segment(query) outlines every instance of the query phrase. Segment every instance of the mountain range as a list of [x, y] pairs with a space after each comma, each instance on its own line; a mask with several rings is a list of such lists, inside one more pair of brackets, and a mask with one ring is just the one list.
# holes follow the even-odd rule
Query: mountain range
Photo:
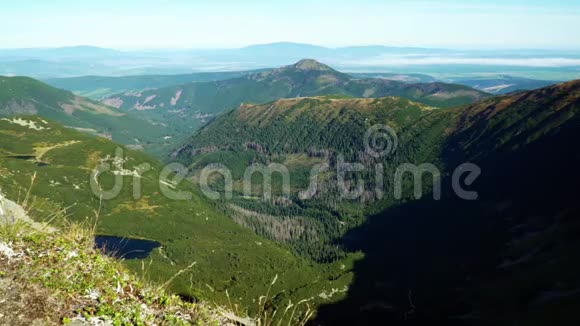
[[488, 96], [487, 94], [464, 86], [439, 83], [411, 84], [391, 80], [371, 78], [358, 79], [337, 71], [328, 66], [314, 60], [304, 59], [292, 65], [268, 71], [253, 74], [235, 79], [205, 83], [193, 83], [146, 91], [135, 94], [123, 94], [107, 98], [104, 102], [111, 104], [123, 110], [142, 110], [162, 108], [183, 108], [204, 113], [214, 113], [247, 102], [259, 103], [280, 98], [336, 94], [359, 97], [401, 96], [435, 106], [447, 107], [469, 103]]
[[[175, 155], [180, 161], [188, 164], [195, 175], [208, 165], [221, 164], [229, 168], [234, 179], [233, 198], [220, 203], [238, 224], [274, 241], [289, 244], [298, 255], [321, 262], [339, 260], [350, 252], [363, 251], [366, 257], [354, 265], [355, 279], [344, 302], [321, 308], [319, 321], [328, 323], [338, 318], [350, 324], [369, 324], [388, 321], [399, 324], [406, 317], [418, 324], [433, 320], [460, 325], [467, 323], [497, 324], [507, 320], [529, 322], [553, 318], [553, 310], [578, 304], [577, 288], [580, 284], [572, 275], [579, 271], [572, 254], [579, 244], [574, 235], [578, 230], [578, 207], [572, 196], [579, 175], [573, 171], [580, 158], [571, 148], [580, 128], [579, 108], [580, 81], [574, 81], [537, 90], [492, 98], [454, 109], [439, 109], [399, 98], [355, 99], [328, 96], [279, 100], [261, 105], [244, 104], [234, 111], [220, 116], [196, 133]], [[404, 163], [433, 163], [441, 173], [443, 194], [441, 201], [428, 198], [412, 199], [413, 180], [403, 181], [403, 197], [397, 201], [392, 192], [380, 199], [375, 191], [374, 169], [380, 162], [387, 191], [393, 191], [395, 169]], [[273, 177], [273, 199], [260, 201], [248, 196], [239, 186], [244, 174], [243, 168], [255, 163], [281, 163], [290, 170], [291, 193], [285, 194], [281, 185], [283, 179]], [[395, 131], [399, 142], [395, 153], [378, 159], [366, 152], [364, 132], [375, 124], [387, 125]], [[455, 196], [451, 174], [465, 161], [479, 166], [482, 176], [471, 187], [479, 193], [478, 201], [463, 201]], [[342, 199], [336, 172], [339, 155], [366, 168], [363, 172], [351, 174], [350, 186], [363, 180], [363, 194], [354, 200]], [[258, 216], [306, 225], [313, 233], [288, 239], [268, 228]], [[310, 170], [324, 161], [330, 165], [314, 194], [303, 196], [310, 182]], [[212, 179], [211, 186], [224, 191], [223, 181]], [[252, 181], [256, 197], [260, 192], [261, 179]], [[428, 179], [422, 190], [428, 193], [434, 185]], [[566, 322], [576, 317], [566, 313], [558, 318]], [[416, 307], [412, 316], [408, 316], [410, 299]], [[498, 301], [493, 293], [505, 293], [505, 298]], [[493, 289], [488, 292], [482, 284]]]
[[[125, 87], [140, 88], [147, 84], [171, 83], [180, 79], [187, 80], [215, 80], [207, 82], [193, 82], [156, 89], [125, 93], [108, 97], [99, 102], [51, 87], [33, 79], [20, 77], [3, 77], [2, 82], [5, 86], [2, 96], [4, 115], [35, 114], [87, 132], [108, 137], [120, 143], [144, 150], [160, 157], [172, 151], [201, 126], [222, 112], [230, 110], [243, 103], [262, 103], [280, 98], [335, 94], [356, 97], [379, 97], [387, 95], [403, 96], [424, 103], [444, 107], [470, 103], [490, 95], [464, 86], [434, 82], [414, 84], [378, 78], [356, 78], [333, 69], [314, 60], [302, 60], [296, 64], [266, 71], [168, 76], [105, 78], [102, 83], [114, 83]], [[84, 80], [89, 79], [87, 87], [96, 87], [94, 77], [66, 80], [67, 85], [82, 88]], [[233, 76], [241, 77], [226, 79]]]
[[[127, 267], [140, 274], [147, 263], [151, 279], [164, 284], [170, 280], [172, 290], [190, 300], [208, 299], [221, 304], [238, 304], [250, 310], [264, 293], [271, 294], [266, 309], [284, 309], [291, 302], [306, 300], [318, 311], [314, 324], [376, 324], [383, 323], [417, 325], [435, 321], [450, 325], [500, 325], [580, 322], [573, 309], [580, 303], [577, 259], [580, 207], [575, 197], [580, 157], [575, 149], [580, 129], [580, 81], [571, 81], [534, 90], [497, 96], [465, 86], [431, 81], [423, 83], [345, 74], [314, 60], [306, 59], [285, 67], [231, 75], [194, 76], [206, 81], [189, 82], [192, 75], [184, 76], [184, 84], [114, 95], [97, 102], [25, 77], [0, 77], [0, 182], [3, 194], [16, 199], [26, 188], [38, 216], [66, 208], [70, 221], [95, 223], [98, 234], [154, 240], [162, 245], [145, 260], [126, 260]], [[200, 189], [203, 169], [217, 164], [229, 168], [233, 180], [232, 196], [209, 201]], [[287, 167], [291, 186], [286, 194], [283, 175], [272, 175], [272, 197], [263, 197], [263, 177], [252, 178], [248, 194], [242, 183], [248, 166], [275, 163]], [[100, 200], [90, 188], [91, 170], [105, 162], [111, 171], [96, 179], [99, 187], [112, 188], [118, 175], [128, 184], [141, 181], [140, 196], [134, 199], [134, 187], [126, 186], [116, 198]], [[420, 165], [430, 163], [440, 177], [403, 175], [397, 197], [397, 170], [404, 164]], [[178, 160], [188, 171], [171, 167], [168, 174], [189, 173], [181, 183], [159, 176], [167, 171], [158, 159], [132, 149], [143, 149], [166, 161]], [[385, 155], [375, 155], [366, 134], [376, 126], [388, 130], [375, 141], [392, 147]], [[344, 162], [358, 163], [362, 171], [345, 173], [347, 191], [360, 189], [359, 197], [347, 198], [340, 180]], [[476, 179], [454, 178], [455, 172], [475, 166], [482, 172]], [[455, 189], [458, 182], [478, 195], [478, 200], [462, 200]], [[223, 193], [227, 188], [222, 177], [208, 177], [209, 188]], [[312, 169], [323, 164], [329, 168], [317, 176], [317, 190], [310, 189]], [[192, 194], [183, 200], [171, 200], [162, 194], [168, 189]], [[164, 83], [171, 79], [148, 77], [151, 83]], [[268, 51], [260, 46], [246, 51]], [[417, 177], [425, 182], [416, 188]], [[144, 162], [150, 169], [140, 170]]]
[[[106, 97], [100, 101], [99, 107], [121, 117], [108, 120], [107, 115], [86, 116], [86, 112], [77, 110], [70, 114], [60, 107], [72, 98], [89, 103], [98, 103], [51, 87], [34, 80], [34, 86], [52, 93], [51, 111], [37, 113], [66, 125], [87, 129], [91, 132], [112, 135], [114, 140], [162, 157], [180, 145], [192, 133], [222, 112], [230, 110], [243, 103], [262, 103], [280, 98], [330, 94], [359, 97], [378, 97], [386, 95], [404, 96], [422, 102], [445, 107], [472, 102], [490, 95], [465, 86], [437, 83], [411, 84], [398, 81], [374, 78], [359, 79], [337, 71], [314, 60], [303, 60], [295, 64], [276, 69], [261, 71], [206, 74], [193, 74], [177, 76], [149, 76], [95, 79], [90, 77], [48, 81], [58, 86], [75, 89], [84, 94], [103, 94], [109, 91], [100, 88], [101, 82], [108, 87], [123, 87], [140, 89], [148, 85], [158, 85], [183, 81], [188, 83], [155, 89], [132, 91]], [[18, 78], [5, 78], [6, 82], [16, 82]], [[11, 94], [6, 94], [6, 102], [12, 101]], [[75, 124], [69, 121], [76, 117]], [[204, 82], [200, 80], [213, 80]]]
[[[130, 93], [137, 94], [146, 90], [162, 88], [196, 82], [209, 82], [236, 78], [252, 74], [259, 71], [240, 71], [236, 72], [206, 72], [172, 75], [147, 75], [114, 77], [98, 76], [90, 76], [47, 79], [43, 81], [54, 87], [68, 90], [78, 95], [88, 97], [95, 100], [100, 100], [109, 96], [122, 93]], [[359, 73], [347, 73], [357, 79], [376, 78], [404, 82], [409, 84], [438, 82], [453, 83], [471, 87], [481, 91], [493, 94], [505, 94], [518, 91], [532, 90], [558, 83], [557, 81], [532, 79], [501, 74], [493, 74], [475, 75], [468, 78], [448, 77], [437, 78], [430, 75], [417, 73], [395, 73], [391, 72]], [[263, 68], [263, 72], [273, 70]]]
[[454, 79], [465, 79], [492, 74], [503, 74], [541, 80], [568, 80], [580, 78], [574, 61], [580, 58], [578, 51], [564, 50], [557, 51], [526, 49], [518, 50], [482, 50], [427, 48], [372, 45], [366, 46], [352, 46], [333, 48], [301, 43], [280, 42], [228, 49], [169, 49], [119, 50], [85, 46], [54, 48], [4, 49], [0, 50], [0, 75], [14, 76], [23, 75], [46, 80], [56, 78], [90, 76], [95, 75], [111, 77], [146, 75], [176, 75], [203, 72], [222, 72], [267, 69], [290, 64], [304, 58], [312, 58], [329, 64], [341, 70], [356, 73], [368, 73], [429, 74], [443, 81]]

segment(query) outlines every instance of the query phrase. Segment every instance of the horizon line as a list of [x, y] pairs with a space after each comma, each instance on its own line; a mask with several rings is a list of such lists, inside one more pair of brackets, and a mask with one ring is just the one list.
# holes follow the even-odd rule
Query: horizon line
[[482, 45], [476, 46], [448, 46], [442, 45], [438, 46], [424, 45], [418, 45], [378, 44], [380, 43], [343, 45], [335, 46], [323, 45], [312, 43], [306, 43], [290, 41], [275, 41], [277, 42], [255, 43], [239, 46], [217, 46], [208, 46], [158, 47], [153, 46], [131, 47], [126, 48], [113, 46], [106, 46], [91, 44], [83, 44], [67, 45], [48, 47], [39, 46], [11, 47], [4, 47], [0, 44], [0, 51], [13, 50], [49, 50], [79, 48], [89, 48], [107, 50], [112, 50], [122, 52], [155, 51], [193, 51], [230, 50], [239, 50], [257, 46], [288, 45], [308, 46], [313, 47], [330, 50], [336, 50], [352, 48], [379, 47], [398, 49], [414, 49], [437, 50], [472, 51], [495, 51], [499, 50], [506, 51], [580, 51], [579, 47], [540, 47], [536, 46], [524, 47], [503, 47]]

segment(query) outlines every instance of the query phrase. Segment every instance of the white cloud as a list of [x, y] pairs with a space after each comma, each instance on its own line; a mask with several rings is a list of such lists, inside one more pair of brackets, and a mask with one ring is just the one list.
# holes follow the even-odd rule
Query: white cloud
[[391, 66], [414, 65], [451, 65], [455, 64], [476, 65], [518, 66], [527, 67], [559, 67], [580, 66], [580, 59], [574, 58], [565, 58], [561, 57], [547, 58], [479, 58], [475, 57], [471, 58], [451, 57], [436, 56], [430, 57], [416, 58], [405, 56], [383, 56], [385, 57], [370, 58], [366, 60], [362, 60], [349, 62], [344, 62], [344, 64], [366, 66]]

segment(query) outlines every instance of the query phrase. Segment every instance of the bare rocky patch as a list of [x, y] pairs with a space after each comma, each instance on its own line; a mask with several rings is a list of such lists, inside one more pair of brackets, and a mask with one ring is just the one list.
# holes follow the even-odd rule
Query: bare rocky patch
[[183, 90], [181, 90], [181, 89], [177, 91], [174, 97], [171, 98], [170, 103], [173, 106], [175, 106], [179, 100], [182, 94]]
[[123, 116], [124, 114], [113, 110], [105, 105], [94, 103], [86, 100], [81, 97], [75, 97], [73, 101], [69, 103], [60, 104], [61, 108], [69, 115], [72, 115], [76, 110], [112, 116]]
[[34, 103], [29, 101], [21, 101], [19, 102], [15, 100], [12, 100], [5, 104], [1, 111], [8, 115], [34, 115], [38, 113], [38, 112]]
[[102, 100], [102, 103], [108, 106], [110, 106], [118, 109], [122, 106], [124, 102], [123, 101], [120, 97], [116, 97], [114, 98], [109, 98]]

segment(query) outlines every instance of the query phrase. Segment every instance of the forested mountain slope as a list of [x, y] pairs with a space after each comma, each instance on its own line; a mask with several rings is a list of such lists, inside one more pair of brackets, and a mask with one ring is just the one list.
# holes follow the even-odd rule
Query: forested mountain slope
[[[55, 226], [66, 225], [71, 221], [85, 223], [89, 228], [96, 224], [97, 234], [158, 241], [162, 247], [156, 249], [146, 259], [126, 259], [125, 264], [136, 273], [143, 274], [143, 265], [147, 268], [147, 277], [161, 284], [168, 284], [171, 290], [190, 299], [203, 299], [226, 305], [231, 302], [256, 313], [256, 299], [266, 294], [273, 278], [278, 274], [276, 284], [271, 287], [268, 309], [287, 305], [289, 299], [295, 302], [315, 296], [315, 300], [309, 301], [311, 305], [319, 301], [330, 302], [317, 296], [334, 288], [343, 289], [350, 280], [351, 274], [341, 270], [339, 264], [315, 266], [293, 255], [288, 248], [258, 236], [239, 226], [189, 186], [187, 181], [174, 184], [170, 166], [168, 177], [162, 177], [163, 165], [141, 152], [132, 151], [103, 138], [95, 138], [35, 116], [0, 119], [0, 189], [7, 198], [27, 202], [33, 216], [43, 217]], [[122, 185], [118, 194], [105, 195], [101, 201], [98, 189], [110, 190], [121, 181]], [[180, 200], [167, 194], [168, 191], [186, 191], [191, 195]], [[311, 283], [315, 278], [334, 279], [328, 282]], [[96, 167], [102, 167], [102, 174], [94, 175]], [[54, 218], [56, 212], [63, 212], [58, 218]], [[195, 268], [185, 269], [195, 262]], [[139, 191], [135, 194], [135, 187], [139, 185]], [[270, 301], [275, 294], [277, 301]]]
[[[386, 320], [420, 324], [429, 320], [458, 324], [493, 324], [541, 321], [577, 303], [579, 285], [572, 275], [580, 271], [573, 259], [577, 241], [579, 207], [573, 195], [580, 176], [574, 168], [580, 161], [574, 143], [580, 129], [580, 81], [573, 81], [537, 90], [488, 99], [465, 107], [443, 110], [397, 98], [367, 99], [345, 99], [329, 97], [286, 99], [260, 105], [241, 105], [238, 109], [221, 116], [193, 136], [175, 155], [198, 175], [203, 167], [217, 163], [226, 165], [233, 174], [233, 199], [224, 202], [235, 221], [277, 242], [289, 242], [270, 231], [253, 214], [267, 214], [281, 219], [302, 218], [328, 246], [303, 238], [292, 245], [296, 252], [316, 260], [336, 260], [345, 252], [362, 251], [366, 257], [355, 265], [355, 280], [344, 303], [323, 308], [319, 319], [326, 322], [339, 318], [350, 323], [368, 323]], [[404, 182], [402, 200], [393, 199], [393, 173], [402, 163], [432, 163], [442, 175], [442, 197], [438, 201], [428, 192], [419, 200], [413, 199], [412, 182]], [[285, 195], [280, 181], [273, 177], [274, 200], [249, 199], [241, 187], [245, 167], [255, 163], [281, 163], [290, 170], [291, 194]], [[397, 136], [397, 150], [379, 158], [370, 155], [365, 147], [365, 132], [376, 123], [388, 126]], [[336, 179], [336, 168], [340, 154], [349, 162], [361, 163], [366, 169], [362, 172], [349, 174], [351, 187], [361, 180], [365, 183], [363, 195], [353, 200], [342, 198]], [[466, 187], [479, 193], [478, 201], [461, 200], [453, 188], [452, 175], [456, 168], [467, 161], [481, 168], [481, 175]], [[330, 165], [313, 197], [304, 198], [303, 190], [308, 189], [311, 167], [326, 162]], [[376, 163], [384, 169], [386, 197], [380, 199], [374, 191]], [[251, 181], [257, 189], [252, 195], [259, 198], [261, 179]], [[223, 180], [212, 180], [213, 189], [223, 190]], [[428, 177], [423, 184], [423, 191], [434, 189]], [[563, 322], [575, 317], [570, 312], [560, 315]], [[492, 293], [506, 293], [500, 301]]]

